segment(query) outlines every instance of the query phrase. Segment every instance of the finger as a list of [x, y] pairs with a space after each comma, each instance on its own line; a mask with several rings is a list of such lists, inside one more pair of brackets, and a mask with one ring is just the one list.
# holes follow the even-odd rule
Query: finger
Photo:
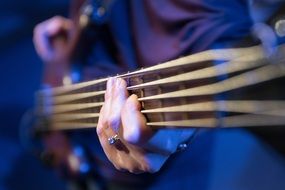
[[[105, 107], [105, 103], [101, 110], [97, 128], [97, 132], [100, 143], [107, 158], [111, 161], [115, 168], [122, 171], [124, 169], [123, 166], [124, 160], [122, 156], [119, 154], [121, 154], [116, 147], [116, 144], [112, 145], [109, 144], [108, 138], [109, 138], [115, 135], [115, 133], [111, 128], [108, 123], [107, 119], [108, 118], [104, 116], [108, 116], [109, 110], [106, 111]], [[122, 143], [124, 142], [119, 142]]]
[[100, 142], [104, 152], [107, 157], [117, 170], [124, 171], [128, 171], [132, 173], [141, 173], [149, 170], [143, 169], [148, 167], [144, 165], [147, 165], [144, 158], [142, 155], [143, 151], [139, 149], [127, 144], [124, 140], [120, 138], [120, 139], [116, 144], [112, 145], [110, 145], [107, 139], [113, 135], [113, 131], [111, 130], [104, 130], [99, 139]]
[[139, 145], [144, 143], [152, 136], [153, 132], [146, 124], [146, 119], [142, 113], [140, 112], [141, 110], [141, 105], [138, 100], [137, 96], [133, 94], [127, 100], [124, 106], [121, 114], [123, 129], [123, 136], [126, 141], [130, 143]]
[[52, 44], [51, 43], [51, 38], [58, 36], [56, 35], [61, 35], [62, 31], [66, 33], [71, 30], [73, 26], [72, 22], [68, 19], [66, 19], [62, 17], [57, 16], [39, 24], [35, 27], [34, 34], [34, 38], [33, 38], [35, 46], [37, 52], [45, 61], [49, 61], [52, 57], [52, 52], [54, 48]]
[[[105, 153], [107, 157], [113, 164], [118, 170], [127, 170], [133, 173], [140, 173], [145, 170], [141, 168], [147, 168], [146, 166], [144, 167], [142, 163], [145, 163], [143, 155], [144, 151], [138, 147], [136, 147], [133, 145], [127, 144], [121, 136], [119, 130], [121, 126], [121, 111], [125, 103], [128, 96], [128, 93], [126, 89], [127, 85], [123, 79], [115, 78], [110, 78], [107, 82], [105, 97], [105, 102], [101, 110], [98, 124], [97, 129], [100, 133], [98, 134], [100, 142]], [[115, 145], [110, 145], [107, 139], [118, 133], [120, 139]]]
[[99, 140], [105, 154], [110, 161], [112, 161], [115, 154], [115, 150], [113, 150], [113, 147], [109, 144], [108, 139], [110, 137], [114, 135], [114, 133], [113, 131], [109, 129], [108, 121], [106, 116], [108, 115], [109, 111], [107, 107], [106, 108], [106, 103], [108, 103], [109, 99], [107, 99], [101, 109], [97, 127], [96, 129]]
[[99, 136], [101, 134], [103, 130], [106, 131], [110, 131], [111, 129], [110, 135], [109, 137], [119, 133], [119, 129], [121, 124], [121, 120], [120, 116], [121, 110], [125, 101], [127, 97], [126, 84], [124, 80], [122, 79], [117, 79], [113, 77], [108, 79], [106, 87], [105, 100], [104, 104], [100, 112], [100, 115], [98, 123], [100, 123], [100, 124], [97, 128], [97, 132]]
[[100, 136], [103, 131], [108, 129], [109, 126], [112, 125], [112, 122], [110, 122], [110, 118], [109, 117], [111, 113], [112, 107], [112, 99], [113, 95], [112, 94], [113, 90], [114, 86], [113, 88], [115, 82], [115, 78], [114, 77], [110, 77], [107, 81], [106, 87], [106, 91], [104, 95], [104, 103], [100, 111], [100, 114], [98, 122], [97, 130], [97, 134]]
[[54, 37], [58, 35], [63, 31], [64, 32], [70, 31], [73, 25], [71, 20], [58, 16], [54, 17], [46, 24], [46, 35], [49, 37]]
[[40, 56], [42, 59], [46, 61], [50, 59], [51, 55], [51, 48], [48, 40], [44, 33], [45, 33], [45, 27], [42, 22], [42, 24], [37, 25], [34, 30], [34, 35], [33, 39], [35, 47], [35, 48], [37, 52]]
[[115, 78], [113, 77], [109, 77], [111, 78], [108, 78], [106, 86], [106, 90], [104, 98], [105, 98], [105, 104], [106, 102], [107, 101], [112, 97], [112, 90], [115, 80]]
[[110, 101], [111, 103], [109, 109], [110, 107], [110, 112], [108, 115], [109, 125], [117, 134], [119, 131], [119, 129], [121, 125], [121, 111], [126, 100], [128, 96], [127, 88], [127, 84], [126, 83], [123, 79], [119, 78], [114, 78], [113, 84], [111, 90], [111, 97]]

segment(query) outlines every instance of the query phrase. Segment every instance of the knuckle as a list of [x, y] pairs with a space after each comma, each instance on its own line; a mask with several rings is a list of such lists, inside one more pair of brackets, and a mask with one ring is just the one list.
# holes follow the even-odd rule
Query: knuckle
[[109, 116], [107, 120], [106, 121], [106, 125], [107, 123], [108, 127], [113, 127], [111, 128], [118, 126], [120, 122], [120, 119], [114, 116]]
[[98, 124], [96, 128], [97, 135], [100, 137], [102, 136], [103, 132], [103, 128], [101, 124]]

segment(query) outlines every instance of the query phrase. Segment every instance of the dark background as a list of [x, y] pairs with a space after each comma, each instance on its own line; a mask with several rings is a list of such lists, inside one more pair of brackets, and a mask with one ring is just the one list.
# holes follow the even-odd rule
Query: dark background
[[25, 111], [33, 105], [33, 98], [35, 90], [40, 87], [42, 69], [42, 65], [34, 50], [32, 40], [33, 29], [36, 24], [56, 14], [66, 15], [69, 1], [65, 0], [31, 1], [33, 0], [1, 0], [0, 3], [0, 92], [0, 183], [0, 190], [12, 189], [27, 189], [32, 190], [47, 189], [64, 189], [65, 185], [56, 177], [52, 171], [46, 168], [35, 158], [25, 151], [19, 141], [18, 128], [20, 119]]
[[[0, 190], [16, 190], [20, 189], [35, 190], [66, 189], [66, 185], [49, 169], [43, 166], [39, 161], [23, 148], [19, 139], [19, 123], [21, 118], [25, 111], [33, 106], [34, 100], [34, 92], [40, 88], [42, 69], [42, 64], [35, 52], [32, 41], [33, 28], [38, 23], [57, 14], [63, 15], [67, 15], [68, 6], [69, 0], [51, 0], [47, 1], [25, 0], [1, 0], [0, 3]], [[208, 190], [229, 189], [285, 189], [285, 161], [284, 156], [261, 136], [257, 136], [256, 133], [249, 132], [242, 129], [235, 129], [237, 130], [220, 131], [216, 134], [214, 147], [209, 170], [210, 179], [206, 182]], [[260, 14], [254, 15], [258, 20], [268, 16], [268, 12], [262, 10]], [[278, 142], [285, 144], [285, 140]], [[272, 9], [276, 8], [275, 4]]]

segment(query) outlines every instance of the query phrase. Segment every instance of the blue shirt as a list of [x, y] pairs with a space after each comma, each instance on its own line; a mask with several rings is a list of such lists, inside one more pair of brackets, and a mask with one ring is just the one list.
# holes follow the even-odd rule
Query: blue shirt
[[[146, 67], [183, 56], [226, 44], [235, 43], [249, 34], [252, 22], [250, 18], [247, 1], [243, 0], [140, 0], [129, 1], [121, 0], [114, 2], [110, 10], [110, 14], [106, 26], [102, 29], [100, 34], [95, 35], [95, 43], [83, 71], [84, 80], [93, 79], [97, 77], [108, 76], [142, 67]], [[159, 173], [152, 175], [143, 175], [138, 177], [151, 177], [150, 189], [259, 189], [268, 189], [272, 184], [268, 180], [276, 180], [275, 187], [280, 187], [280, 179], [285, 177], [283, 163], [271, 163], [275, 159], [275, 155], [266, 155], [270, 150], [262, 148], [262, 144], [257, 143], [257, 139], [243, 130], [238, 130], [209, 131], [200, 136], [186, 151], [173, 155]], [[271, 175], [265, 176], [269, 165], [272, 169]], [[262, 168], [264, 162], [268, 163], [268, 167]]]

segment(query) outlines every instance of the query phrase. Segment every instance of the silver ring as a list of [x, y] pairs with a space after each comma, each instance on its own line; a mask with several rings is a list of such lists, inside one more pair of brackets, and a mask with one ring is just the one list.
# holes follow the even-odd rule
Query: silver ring
[[114, 135], [109, 138], [108, 137], [108, 141], [109, 145], [112, 145], [116, 143], [119, 139], [118, 135], [116, 134]]

